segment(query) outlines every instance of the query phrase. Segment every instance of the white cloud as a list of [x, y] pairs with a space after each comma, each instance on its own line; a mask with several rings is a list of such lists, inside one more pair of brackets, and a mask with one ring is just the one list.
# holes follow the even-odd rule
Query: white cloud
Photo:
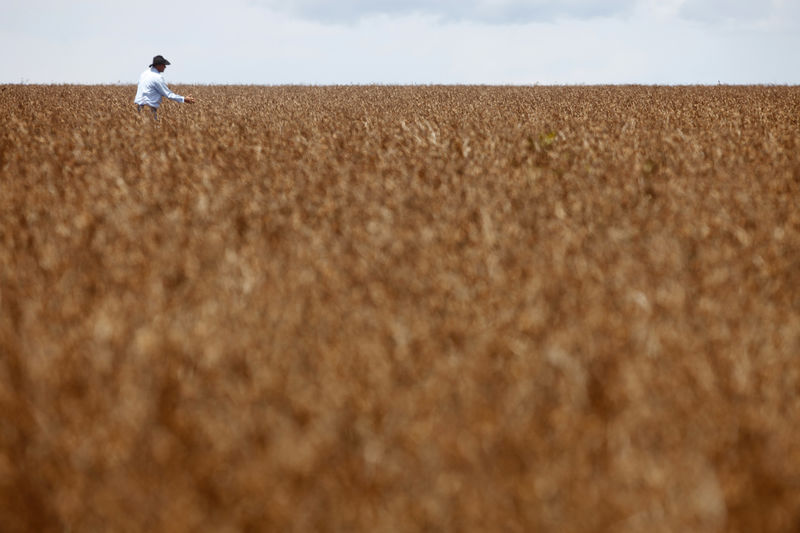
[[800, 26], [800, 1], [796, 0], [680, 0], [680, 8], [678, 12], [682, 18], [714, 24], [726, 23], [731, 24], [742, 24], [760, 28], [795, 27]]
[[352, 24], [364, 19], [380, 15], [397, 16], [420, 15], [448, 23], [466, 21], [490, 24], [521, 24], [573, 19], [579, 20], [599, 18], [625, 18], [637, 13], [664, 18], [680, 18], [708, 23], [741, 22], [788, 26], [800, 25], [800, 0], [341, 0], [334, 2], [327, 0], [249, 0], [254, 5], [258, 5], [280, 13], [328, 24]]
[[767, 17], [772, 7], [769, 2], [748, 0], [687, 0], [681, 5], [680, 15], [686, 18], [708, 21], [714, 21], [730, 19], [754, 19]]
[[351, 23], [374, 15], [418, 15], [429, 16], [446, 21], [473, 21], [493, 24], [508, 23], [524, 23], [538, 21], [548, 21], [561, 18], [578, 18], [608, 17], [631, 12], [637, 0], [412, 0], [340, 0], [336, 2], [325, 0], [254, 0], [260, 5], [313, 20], [331, 23]]

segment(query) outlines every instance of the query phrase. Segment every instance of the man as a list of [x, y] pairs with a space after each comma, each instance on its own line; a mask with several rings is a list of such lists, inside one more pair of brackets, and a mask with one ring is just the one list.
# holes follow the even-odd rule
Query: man
[[151, 108], [154, 118], [157, 118], [157, 111], [160, 105], [162, 97], [166, 97], [171, 100], [182, 103], [195, 103], [195, 99], [190, 95], [185, 97], [173, 93], [167, 86], [163, 78], [162, 74], [166, 67], [170, 62], [160, 55], [156, 55], [153, 59], [152, 63], [147, 70], [142, 73], [139, 80], [137, 92], [134, 102], [138, 107], [140, 113], [143, 107]]

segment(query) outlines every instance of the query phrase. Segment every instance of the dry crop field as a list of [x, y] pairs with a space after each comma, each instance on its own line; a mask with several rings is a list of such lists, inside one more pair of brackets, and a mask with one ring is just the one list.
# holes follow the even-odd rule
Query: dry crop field
[[522, 531], [797, 531], [800, 521], [800, 87], [588, 87], [370, 86], [314, 87], [175, 86], [199, 99], [195, 106], [164, 103], [159, 123], [134, 111], [132, 86], [34, 86], [0, 85], [0, 522], [2, 531]]

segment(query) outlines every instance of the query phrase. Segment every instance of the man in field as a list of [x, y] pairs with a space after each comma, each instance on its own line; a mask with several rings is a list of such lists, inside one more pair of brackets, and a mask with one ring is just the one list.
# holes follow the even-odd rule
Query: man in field
[[184, 97], [173, 93], [167, 86], [163, 78], [162, 74], [166, 67], [170, 62], [160, 55], [156, 55], [153, 59], [152, 63], [147, 70], [142, 73], [139, 79], [137, 93], [134, 102], [138, 107], [140, 113], [144, 107], [148, 108], [152, 111], [154, 118], [157, 118], [157, 112], [161, 102], [162, 97], [181, 103], [194, 103], [195, 99], [190, 95]]

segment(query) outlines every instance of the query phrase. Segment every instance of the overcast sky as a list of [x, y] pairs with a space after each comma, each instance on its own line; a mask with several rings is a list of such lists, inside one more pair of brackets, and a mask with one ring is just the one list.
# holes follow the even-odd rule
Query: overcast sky
[[165, 75], [169, 83], [240, 84], [474, 84], [601, 84], [609, 83], [676, 84], [800, 84], [800, 0], [224, 0], [186, 0], [115, 2], [104, 0], [4, 0], [0, 12], [0, 83], [135, 83], [154, 55], [161, 54], [172, 62]]

